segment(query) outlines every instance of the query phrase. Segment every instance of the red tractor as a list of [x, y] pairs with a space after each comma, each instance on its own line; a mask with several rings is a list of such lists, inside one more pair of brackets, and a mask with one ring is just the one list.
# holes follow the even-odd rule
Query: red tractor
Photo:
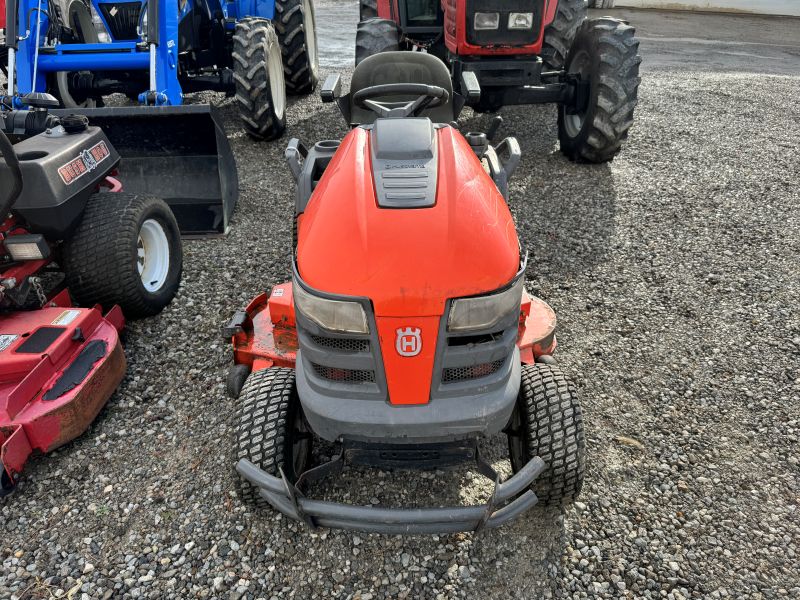
[[634, 28], [625, 22], [609, 17], [587, 19], [586, 0], [361, 0], [356, 46], [356, 64], [375, 53], [398, 50], [423, 51], [436, 55], [448, 65], [456, 93], [462, 102], [479, 112], [495, 112], [505, 105], [555, 103], [559, 105], [558, 126], [561, 151], [573, 161], [599, 163], [612, 160], [627, 137], [637, 100], [640, 57]]

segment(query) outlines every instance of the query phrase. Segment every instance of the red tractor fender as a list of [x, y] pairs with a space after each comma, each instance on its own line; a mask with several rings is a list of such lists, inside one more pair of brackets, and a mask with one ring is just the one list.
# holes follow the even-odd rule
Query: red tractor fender
[[0, 0], [0, 29], [5, 29], [6, 23], [6, 17], [5, 13], [6, 9], [6, 4], [5, 0]]

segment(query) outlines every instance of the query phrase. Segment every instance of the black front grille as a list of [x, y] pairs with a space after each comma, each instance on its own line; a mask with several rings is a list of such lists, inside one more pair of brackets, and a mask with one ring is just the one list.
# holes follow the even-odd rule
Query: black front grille
[[442, 383], [446, 384], [477, 379], [491, 375], [500, 370], [505, 362], [505, 358], [493, 362], [463, 367], [445, 368], [442, 373]]
[[103, 17], [107, 24], [112, 37], [116, 41], [136, 41], [139, 37], [137, 32], [142, 4], [139, 2], [121, 2], [117, 3], [98, 3]]
[[311, 335], [311, 340], [317, 345], [323, 348], [343, 352], [369, 352], [370, 348], [369, 340], [361, 339], [334, 338]]
[[374, 371], [368, 370], [362, 370], [346, 369], [326, 366], [312, 363], [313, 368], [318, 377], [334, 382], [355, 384], [366, 383], [375, 383], [375, 378]]
[[[542, 2], [532, 2], [521, 0], [467, 0], [466, 20], [467, 40], [471, 44], [483, 46], [523, 46], [535, 43], [539, 39], [541, 24]], [[476, 12], [499, 12], [499, 28], [492, 30], [474, 30], [474, 16]], [[533, 28], [524, 30], [508, 30], [508, 23], [509, 15], [513, 12], [533, 12]]]

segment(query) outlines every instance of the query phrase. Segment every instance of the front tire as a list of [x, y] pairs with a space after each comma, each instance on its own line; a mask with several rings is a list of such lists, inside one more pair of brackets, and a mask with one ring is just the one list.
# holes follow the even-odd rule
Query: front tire
[[552, 23], [546, 27], [542, 50], [543, 59], [547, 67], [554, 70], [559, 70], [563, 68], [569, 50], [575, 37], [577, 30], [586, 19], [588, 14], [585, 0], [558, 0], [558, 4], [555, 17]]
[[[234, 445], [237, 461], [244, 458], [266, 472], [279, 477], [282, 470], [289, 482], [294, 483], [302, 472], [306, 470], [311, 460], [312, 436], [305, 424], [296, 387], [294, 370], [285, 368], [269, 368], [254, 372], [248, 377], [239, 399]], [[267, 505], [256, 487], [246, 480], [238, 478], [239, 492], [244, 502], [257, 506]]]
[[235, 91], [236, 101], [245, 131], [256, 140], [272, 140], [281, 136], [286, 128], [286, 88], [280, 42], [272, 25], [267, 19], [247, 18], [236, 23], [233, 54]]
[[537, 456], [542, 458], [546, 465], [546, 469], [535, 482], [532, 488], [539, 498], [540, 505], [559, 505], [571, 502], [577, 498], [582, 487], [585, 465], [585, 443], [581, 410], [572, 381], [565, 376], [557, 365], [537, 363], [532, 365], [523, 365], [521, 385], [516, 409], [512, 418], [509, 447], [513, 472], [517, 472], [528, 462]]
[[400, 50], [400, 34], [396, 23], [387, 19], [373, 18], [360, 22], [357, 27], [356, 44], [356, 55], [355, 62], [356, 66], [362, 61], [372, 55], [384, 52]]
[[570, 114], [564, 105], [559, 106], [558, 127], [561, 152], [573, 161], [580, 162], [601, 163], [611, 161], [620, 150], [633, 123], [634, 109], [638, 102], [639, 70], [641, 59], [638, 53], [639, 43], [635, 36], [635, 29], [622, 21], [608, 17], [585, 21], [578, 31], [567, 58], [566, 71], [590, 82], [589, 100], [585, 110]]
[[275, 0], [275, 26], [282, 50], [286, 89], [289, 94], [298, 95], [312, 93], [316, 87], [319, 77], [319, 62], [315, 16], [315, 12], [312, 0]]
[[117, 304], [128, 318], [152, 316], [160, 312], [174, 297], [179, 287], [182, 271], [182, 249], [179, 229], [173, 213], [164, 201], [156, 198], [123, 193], [97, 193], [89, 199], [80, 223], [71, 238], [65, 241], [61, 260], [70, 292], [79, 304], [89, 306], [98, 303], [107, 309]]

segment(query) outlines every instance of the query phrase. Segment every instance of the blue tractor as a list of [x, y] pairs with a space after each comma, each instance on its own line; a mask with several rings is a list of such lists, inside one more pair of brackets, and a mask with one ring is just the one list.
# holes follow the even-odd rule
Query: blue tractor
[[7, 0], [6, 44], [9, 56], [9, 96], [48, 91], [58, 98], [66, 109], [102, 107], [104, 96], [120, 92], [144, 106], [181, 106], [185, 93], [212, 90], [234, 95], [246, 132], [256, 139], [275, 139], [285, 131], [286, 93], [303, 94], [313, 91], [319, 78], [314, 10], [311, 0]]

